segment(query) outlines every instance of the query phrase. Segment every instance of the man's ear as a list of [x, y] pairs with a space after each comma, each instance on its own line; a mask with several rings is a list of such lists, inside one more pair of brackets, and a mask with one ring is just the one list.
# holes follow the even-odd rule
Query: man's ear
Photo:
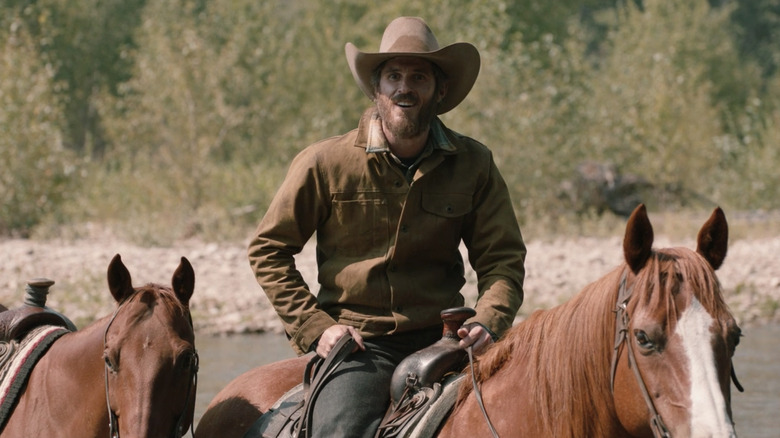
[[447, 93], [448, 87], [448, 82], [444, 81], [438, 89], [438, 96], [437, 103], [439, 103], [443, 100]]

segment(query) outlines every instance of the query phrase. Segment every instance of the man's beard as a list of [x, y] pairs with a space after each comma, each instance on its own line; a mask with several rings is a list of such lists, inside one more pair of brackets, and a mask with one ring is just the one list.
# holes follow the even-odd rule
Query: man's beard
[[410, 115], [405, 112], [400, 112], [400, 118], [396, 118], [393, 113], [397, 100], [411, 99], [410, 95], [397, 95], [392, 98], [379, 94], [376, 101], [379, 115], [385, 126], [393, 136], [399, 139], [414, 138], [425, 132], [429, 129], [431, 123], [436, 117], [437, 106], [436, 102], [432, 100], [420, 107], [416, 117]]

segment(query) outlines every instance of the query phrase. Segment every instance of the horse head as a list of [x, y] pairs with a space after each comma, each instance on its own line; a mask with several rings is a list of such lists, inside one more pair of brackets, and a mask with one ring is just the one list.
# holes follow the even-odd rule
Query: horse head
[[181, 437], [192, 422], [195, 402], [198, 359], [194, 344], [194, 334], [188, 305], [194, 289], [194, 271], [188, 260], [182, 256], [180, 264], [173, 274], [171, 287], [151, 283], [141, 287], [132, 287], [131, 275], [117, 254], [108, 267], [108, 282], [110, 291], [118, 305], [104, 332], [105, 387], [110, 421], [111, 436], [159, 438]]
[[736, 437], [731, 417], [730, 394], [730, 377], [733, 373], [731, 360], [740, 336], [740, 330], [724, 301], [720, 285], [714, 271], [720, 267], [727, 254], [728, 228], [724, 212], [718, 207], [698, 233], [697, 251], [682, 248], [653, 249], [653, 231], [644, 206], [640, 205], [632, 214], [627, 224], [623, 245], [626, 266], [622, 274], [617, 298], [615, 348], [612, 367], [612, 380], [616, 414], [623, 427], [633, 436]]

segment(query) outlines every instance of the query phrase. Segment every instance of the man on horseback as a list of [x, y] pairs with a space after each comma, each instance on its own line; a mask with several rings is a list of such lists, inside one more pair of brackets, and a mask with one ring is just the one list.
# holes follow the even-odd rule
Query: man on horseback
[[[447, 128], [437, 116], [455, 108], [469, 93], [478, 75], [480, 59], [477, 49], [469, 43], [456, 43], [442, 48], [422, 18], [400, 17], [389, 24], [384, 33], [378, 53], [363, 53], [350, 43], [345, 46], [348, 64], [359, 87], [375, 103], [363, 114], [355, 131], [310, 145], [295, 158], [285, 179], [249, 244], [249, 261], [258, 281], [278, 313], [294, 349], [301, 355], [312, 351], [325, 358], [340, 338], [349, 333], [358, 345], [323, 387], [313, 411], [312, 437], [373, 437], [389, 402], [389, 384], [395, 368], [406, 356], [439, 340], [442, 333], [441, 310], [463, 305], [464, 263], [458, 246], [463, 242], [479, 281], [476, 314], [458, 332], [461, 347], [481, 353], [510, 327], [523, 299], [525, 247], [505, 183], [487, 146]], [[316, 232], [319, 293], [313, 294], [296, 268], [294, 257]]]

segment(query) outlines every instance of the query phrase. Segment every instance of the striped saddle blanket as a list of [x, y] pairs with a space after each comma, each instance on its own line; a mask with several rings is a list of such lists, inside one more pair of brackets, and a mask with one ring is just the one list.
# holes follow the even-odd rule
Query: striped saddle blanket
[[30, 373], [37, 362], [56, 339], [70, 331], [60, 326], [44, 325], [32, 329], [20, 340], [0, 341], [0, 432], [3, 429], [14, 408], [19, 396], [23, 391]]

